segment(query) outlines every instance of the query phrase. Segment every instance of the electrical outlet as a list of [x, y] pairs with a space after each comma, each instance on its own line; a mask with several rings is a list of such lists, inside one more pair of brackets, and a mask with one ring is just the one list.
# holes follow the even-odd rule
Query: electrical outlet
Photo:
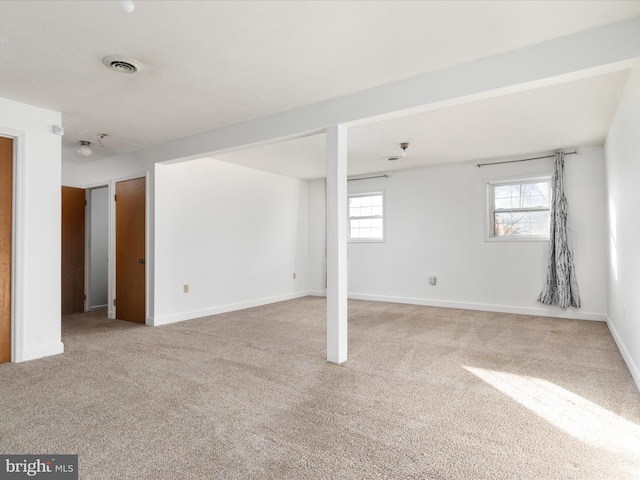
[[183, 287], [183, 293], [189, 293], [189, 286], [188, 284], [184, 284]]
[[428, 277], [428, 279], [429, 285], [433, 285], [432, 286], [436, 285], [436, 276], [432, 276], [434, 275]]

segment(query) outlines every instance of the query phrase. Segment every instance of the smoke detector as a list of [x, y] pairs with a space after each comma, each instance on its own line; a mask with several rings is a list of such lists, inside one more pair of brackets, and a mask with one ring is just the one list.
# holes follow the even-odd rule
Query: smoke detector
[[121, 56], [114, 55], [110, 56], [107, 56], [102, 59], [102, 63], [110, 69], [120, 73], [124, 73], [131, 74], [139, 72], [142, 68], [142, 65], [137, 61], [133, 59]]

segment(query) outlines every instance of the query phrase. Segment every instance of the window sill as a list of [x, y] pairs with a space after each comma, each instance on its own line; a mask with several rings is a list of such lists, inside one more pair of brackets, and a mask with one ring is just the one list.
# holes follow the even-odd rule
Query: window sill
[[386, 243], [386, 239], [348, 239], [348, 243]]
[[502, 236], [500, 237], [486, 237], [484, 242], [499, 242], [497, 243], [504, 242], [549, 242], [549, 236]]

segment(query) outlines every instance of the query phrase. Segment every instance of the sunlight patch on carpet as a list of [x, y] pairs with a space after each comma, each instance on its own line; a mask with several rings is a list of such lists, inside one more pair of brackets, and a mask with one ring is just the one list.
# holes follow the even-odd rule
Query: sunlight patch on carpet
[[525, 407], [564, 432], [575, 438], [594, 446], [620, 454], [630, 455], [634, 457], [640, 457], [640, 426], [602, 407], [553, 383], [543, 379], [510, 373], [467, 366], [462, 366], [468, 371]]

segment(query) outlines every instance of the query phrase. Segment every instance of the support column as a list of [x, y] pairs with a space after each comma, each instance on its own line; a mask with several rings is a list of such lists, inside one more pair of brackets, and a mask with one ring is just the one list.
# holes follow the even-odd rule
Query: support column
[[338, 364], [347, 360], [347, 130], [342, 124], [327, 128], [326, 133], [326, 206], [327, 210], [326, 221], [327, 243], [327, 361]]

